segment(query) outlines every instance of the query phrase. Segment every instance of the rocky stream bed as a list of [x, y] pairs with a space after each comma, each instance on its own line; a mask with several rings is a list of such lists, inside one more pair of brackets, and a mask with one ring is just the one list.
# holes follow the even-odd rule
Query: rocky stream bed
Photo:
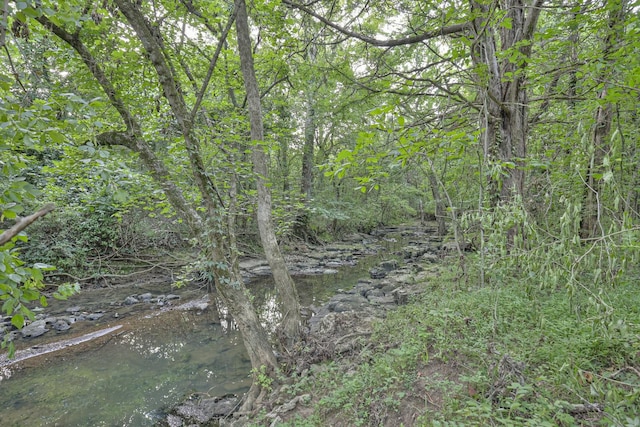
[[[353, 350], [362, 344], [362, 339], [370, 335], [374, 321], [385, 317], [387, 311], [406, 303], [411, 295], [420, 291], [415, 284], [424, 282], [432, 273], [429, 265], [437, 262], [453, 246], [443, 243], [435, 234], [435, 224], [421, 226], [380, 229], [371, 234], [354, 234], [337, 243], [324, 246], [302, 245], [286, 257], [293, 276], [323, 275], [328, 277], [376, 256], [374, 265], [361, 272], [362, 277], [353, 281], [351, 287], [340, 289], [331, 296], [306, 303], [307, 334], [304, 345], [281, 359], [291, 368], [291, 377], [313, 375], [313, 365]], [[176, 289], [169, 293], [148, 292], [142, 287], [140, 292], [131, 292], [131, 285], [121, 284], [111, 294], [111, 299], [91, 299], [90, 293], [100, 291], [95, 289], [83, 291], [84, 301], [76, 304], [74, 300], [37, 310], [36, 319], [21, 330], [14, 329], [8, 317], [0, 320], [0, 335], [6, 334], [15, 342], [18, 349], [15, 359], [7, 359], [5, 355], [0, 355], [0, 381], [14, 370], [37, 366], [45, 355], [60, 354], [69, 355], [81, 350], [84, 343], [102, 339], [136, 327], [136, 320], [144, 316], [160, 316], [168, 311], [200, 312], [218, 309], [213, 298], [194, 287]], [[163, 409], [156, 424], [170, 427], [227, 424], [241, 425], [247, 419], [233, 416], [243, 397], [235, 395], [213, 396], [191, 395], [179, 404]], [[283, 393], [274, 393], [265, 403], [264, 409], [274, 424], [299, 404], [307, 401], [311, 397], [303, 395], [285, 399]], [[245, 259], [241, 264], [244, 277], [249, 281], [271, 274], [266, 259]], [[148, 278], [152, 281], [172, 281], [162, 274]]]

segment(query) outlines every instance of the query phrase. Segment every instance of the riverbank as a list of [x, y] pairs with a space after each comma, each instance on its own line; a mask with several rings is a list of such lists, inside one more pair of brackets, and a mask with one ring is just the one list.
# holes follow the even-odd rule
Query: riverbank
[[554, 290], [528, 289], [516, 283], [498, 287], [480, 286], [478, 273], [472, 270], [463, 275], [457, 259], [440, 264], [419, 263], [414, 267], [430, 274], [417, 277], [412, 287], [416, 292], [408, 303], [388, 312], [384, 318], [372, 320], [370, 327], [362, 329], [363, 319], [344, 317], [337, 321], [332, 347], [326, 340], [318, 339], [320, 347], [328, 350], [325, 358], [313, 362], [301, 372], [283, 379], [283, 385], [272, 393], [270, 401], [253, 417], [222, 420], [220, 425], [285, 426], [470, 426], [500, 425], [519, 426], [640, 426], [640, 295], [633, 283], [608, 291], [607, 297], [611, 312], [599, 313], [588, 295], [574, 295], [570, 307], [565, 289]]

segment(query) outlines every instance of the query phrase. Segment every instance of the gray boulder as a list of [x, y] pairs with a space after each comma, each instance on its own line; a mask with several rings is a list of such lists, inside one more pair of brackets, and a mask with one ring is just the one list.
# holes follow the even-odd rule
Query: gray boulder
[[21, 331], [22, 336], [25, 338], [32, 338], [40, 336], [44, 334], [50, 330], [46, 326], [46, 322], [43, 320], [38, 320], [24, 327]]
[[126, 298], [124, 302], [125, 305], [132, 305], [136, 304], [140, 302], [138, 299], [133, 296], [130, 296]]

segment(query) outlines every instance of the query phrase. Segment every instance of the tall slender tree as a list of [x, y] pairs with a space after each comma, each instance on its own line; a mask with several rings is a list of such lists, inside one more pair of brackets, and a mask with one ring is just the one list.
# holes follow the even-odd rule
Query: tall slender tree
[[301, 314], [298, 296], [295, 284], [289, 273], [276, 237], [272, 213], [271, 193], [268, 182], [269, 174], [267, 156], [264, 150], [264, 132], [260, 94], [255, 72], [246, 4], [244, 0], [236, 0], [237, 13], [236, 27], [241, 66], [247, 97], [252, 145], [252, 154], [258, 197], [258, 205], [257, 218], [262, 245], [271, 269], [281, 302], [283, 315], [282, 329], [289, 344], [299, 340], [302, 326]]

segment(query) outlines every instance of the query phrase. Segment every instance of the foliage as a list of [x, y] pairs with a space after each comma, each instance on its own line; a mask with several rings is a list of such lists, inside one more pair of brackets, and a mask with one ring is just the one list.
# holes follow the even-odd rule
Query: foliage
[[[589, 309], [588, 296], [576, 296], [576, 303], [584, 308], [583, 316], [575, 316], [567, 304], [562, 290], [540, 289], [529, 291], [517, 281], [496, 286], [469, 286], [455, 277], [457, 268], [452, 266], [439, 268], [428, 281], [420, 284], [423, 292], [415, 301], [390, 313], [379, 325], [371, 341], [359, 355], [312, 369], [316, 374], [291, 387], [298, 393], [310, 393], [317, 398], [311, 415], [303, 425], [325, 425], [339, 420], [350, 425], [384, 425], [386, 421], [400, 419], [403, 407], [418, 417], [413, 425], [511, 425], [515, 426], [562, 425], [632, 425], [640, 408], [640, 375], [636, 370], [640, 346], [640, 300], [632, 282], [622, 284], [606, 295], [614, 311], [604, 326], [594, 309]], [[574, 404], [595, 403], [603, 405], [603, 413], [573, 411]], [[286, 425], [298, 425], [294, 419]]]

